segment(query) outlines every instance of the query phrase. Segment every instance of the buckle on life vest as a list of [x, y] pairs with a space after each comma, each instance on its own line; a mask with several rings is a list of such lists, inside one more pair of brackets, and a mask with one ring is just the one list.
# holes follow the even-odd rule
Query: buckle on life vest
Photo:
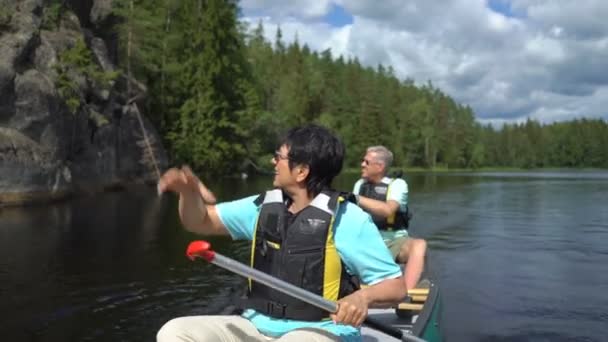
[[260, 253], [262, 257], [265, 257], [267, 255], [268, 247], [267, 240], [263, 239], [261, 244]]
[[266, 310], [268, 315], [275, 317], [282, 318], [284, 318], [286, 313], [286, 305], [280, 303], [268, 301]]

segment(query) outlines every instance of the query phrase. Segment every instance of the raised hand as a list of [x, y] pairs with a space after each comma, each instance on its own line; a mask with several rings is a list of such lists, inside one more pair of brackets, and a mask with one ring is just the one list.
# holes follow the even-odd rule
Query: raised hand
[[169, 191], [179, 194], [179, 200], [178, 211], [182, 222], [185, 228], [190, 231], [202, 234], [227, 235], [229, 234], [217, 216], [214, 205], [216, 202], [216, 197], [200, 180], [187, 165], [180, 168], [171, 168], [162, 175], [158, 183], [157, 188], [159, 194]]
[[215, 196], [203, 183], [199, 178], [194, 175], [191, 169], [187, 166], [182, 166], [182, 170], [189, 182], [198, 184], [198, 189], [205, 203], [210, 204], [216, 204], [217, 201]]
[[164, 173], [160, 178], [157, 185], [157, 188], [159, 195], [165, 192], [169, 191], [181, 194], [183, 194], [197, 189], [197, 187], [193, 187], [186, 174], [183, 169], [177, 168], [171, 168]]
[[172, 168], [170, 169], [162, 175], [157, 185], [157, 188], [159, 195], [167, 191], [175, 192], [181, 194], [185, 194], [194, 192], [199, 193], [203, 200], [207, 204], [215, 204], [217, 201], [215, 196], [192, 171], [188, 166], [183, 166], [180, 168]]

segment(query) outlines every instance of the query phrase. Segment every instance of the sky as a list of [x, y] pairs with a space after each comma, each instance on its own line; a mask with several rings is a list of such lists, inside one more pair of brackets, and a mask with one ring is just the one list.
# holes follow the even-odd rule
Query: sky
[[252, 29], [262, 20], [268, 40], [273, 41], [279, 25], [285, 42], [293, 41], [297, 37], [300, 43], [318, 51], [330, 48], [334, 56], [357, 57], [364, 66], [391, 65], [401, 80], [410, 79], [420, 85], [430, 82], [462, 104], [471, 106], [480, 122], [494, 124], [523, 122], [529, 118], [545, 123], [569, 120], [583, 117], [608, 119], [608, 0], [308, 0], [240, 0], [241, 20], [249, 23]]

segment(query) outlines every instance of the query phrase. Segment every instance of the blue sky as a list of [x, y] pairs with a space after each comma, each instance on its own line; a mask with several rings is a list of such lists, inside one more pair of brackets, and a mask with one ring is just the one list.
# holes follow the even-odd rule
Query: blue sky
[[516, 17], [515, 13], [513, 13], [510, 5], [510, 1], [506, 0], [489, 0], [487, 6], [492, 10], [505, 16], [510, 17]]
[[409, 78], [420, 84], [430, 81], [461, 103], [469, 105], [473, 108], [479, 121], [498, 124], [504, 122], [523, 122], [529, 117], [546, 123], [584, 117], [608, 119], [608, 52], [608, 0], [445, 0], [439, 1], [417, 0], [240, 0], [244, 20], [255, 24], [261, 19], [265, 25], [267, 38], [273, 39], [276, 28], [280, 25], [285, 40], [292, 40], [297, 36], [301, 42], [316, 50], [331, 49], [333, 55], [355, 56], [365, 65], [391, 65], [400, 79]]
[[[341, 27], [347, 25], [353, 24], [353, 15], [351, 14], [340, 5], [335, 3], [333, 3], [327, 15], [326, 15], [321, 19], [324, 21], [335, 27]], [[505, 16], [510, 17], [517, 17], [516, 13], [512, 11], [509, 0], [488, 0], [487, 6], [492, 10]]]
[[342, 27], [348, 25], [353, 25], [353, 16], [341, 6], [337, 4], [332, 4], [331, 9], [328, 14], [323, 17], [323, 21], [324, 21], [335, 27]]

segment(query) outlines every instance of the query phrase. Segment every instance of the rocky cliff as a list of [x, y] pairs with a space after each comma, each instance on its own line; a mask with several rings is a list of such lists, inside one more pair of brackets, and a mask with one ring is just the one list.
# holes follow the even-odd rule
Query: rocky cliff
[[157, 180], [158, 172], [166, 167], [167, 159], [158, 135], [143, 114], [139, 115], [140, 103], [131, 99], [145, 99], [145, 87], [130, 79], [131, 94], [127, 94], [127, 80], [125, 75], [116, 68], [116, 44], [109, 28], [112, 24], [111, 0], [63, 1], [64, 6], [58, 6], [59, 1], [27, 0], [0, 0], [0, 206], [33, 202], [59, 198], [83, 191], [100, 191], [112, 187]]

